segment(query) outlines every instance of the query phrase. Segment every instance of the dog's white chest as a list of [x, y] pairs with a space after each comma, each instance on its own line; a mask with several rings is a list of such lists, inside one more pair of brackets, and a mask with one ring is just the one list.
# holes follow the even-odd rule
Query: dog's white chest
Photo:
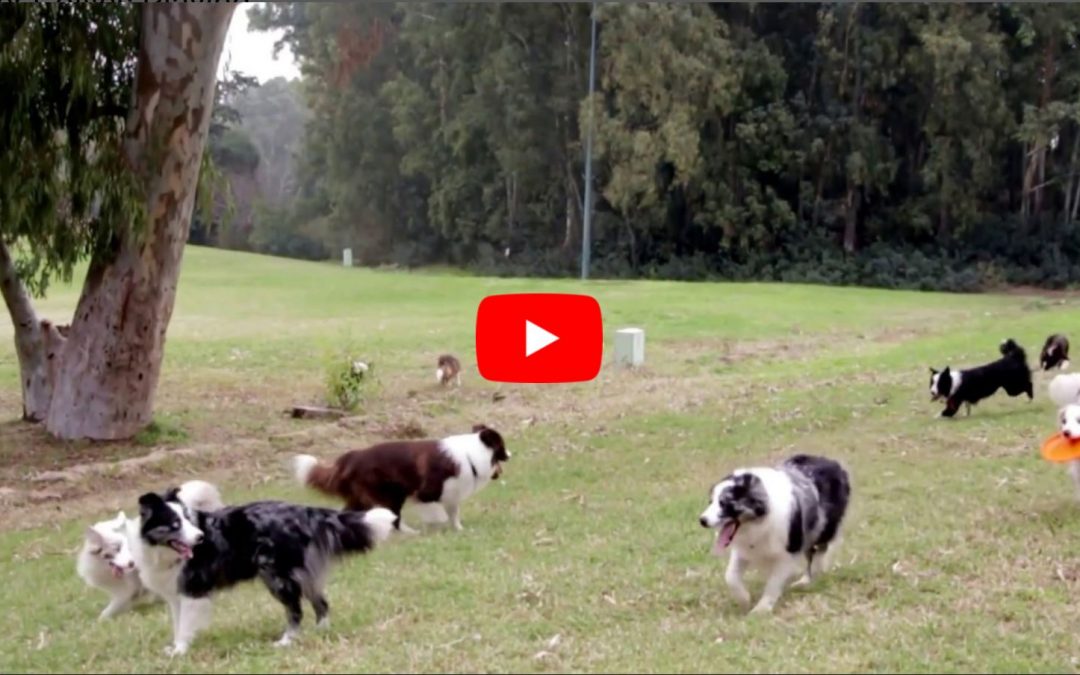
[[475, 476], [470, 473], [463, 473], [463, 475], [448, 479], [444, 482], [442, 500], [440, 501], [455, 503], [460, 503], [483, 487], [487, 479]]
[[738, 552], [739, 556], [751, 563], [762, 562], [768, 562], [787, 554], [784, 544], [777, 535], [776, 531], [766, 523], [759, 525], [742, 526], [732, 543], [733, 550]]
[[487, 458], [471, 457], [466, 452], [455, 459], [459, 467], [459, 474], [444, 481], [441, 501], [445, 503], [455, 503], [459, 504], [482, 489], [491, 479], [492, 469], [491, 462]]
[[134, 552], [140, 581], [146, 588], [163, 597], [174, 597], [179, 594], [178, 585], [178, 579], [181, 565], [181, 561], [170, 556], [160, 555], [160, 552], [141, 546], [137, 546]]

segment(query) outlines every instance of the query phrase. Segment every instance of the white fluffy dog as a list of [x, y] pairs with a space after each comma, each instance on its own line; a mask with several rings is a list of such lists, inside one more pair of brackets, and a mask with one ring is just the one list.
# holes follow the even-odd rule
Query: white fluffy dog
[[1050, 382], [1048, 386], [1048, 394], [1052, 401], [1060, 408], [1072, 404], [1080, 403], [1080, 373], [1064, 373], [1055, 376]]
[[122, 510], [114, 519], [101, 521], [88, 527], [84, 534], [84, 542], [76, 561], [76, 572], [88, 585], [106, 592], [110, 597], [109, 603], [99, 615], [99, 619], [108, 619], [129, 609], [145, 594], [145, 589], [141, 582], [130, 552], [125, 531], [129, 520]]
[[[1080, 404], [1072, 403], [1061, 408], [1059, 412], [1059, 424], [1062, 434], [1068, 439], [1073, 440], [1080, 439]], [[1078, 496], [1080, 496], [1080, 460], [1074, 460], [1067, 463], [1068, 470], [1073, 480], [1077, 490]]]

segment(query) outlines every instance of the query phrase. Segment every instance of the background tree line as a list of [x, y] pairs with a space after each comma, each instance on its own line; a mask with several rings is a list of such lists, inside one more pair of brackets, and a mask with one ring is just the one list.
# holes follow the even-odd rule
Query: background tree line
[[[600, 6], [597, 96], [588, 101], [589, 4], [341, 4], [273, 3], [251, 10], [253, 27], [282, 29], [303, 70], [302, 84], [277, 81], [243, 92], [236, 105], [262, 165], [277, 161], [274, 190], [254, 209], [248, 229], [218, 243], [296, 257], [335, 257], [348, 245], [362, 264], [454, 264], [497, 273], [551, 275], [575, 273], [580, 253], [584, 188], [583, 137], [591, 114], [595, 127], [593, 275], [680, 278], [764, 279], [973, 290], [1007, 282], [1056, 286], [1080, 280], [1077, 222], [1080, 217], [1080, 6], [1069, 4], [609, 4]], [[276, 132], [266, 130], [274, 117], [289, 118]], [[212, 142], [218, 158], [225, 140]]]

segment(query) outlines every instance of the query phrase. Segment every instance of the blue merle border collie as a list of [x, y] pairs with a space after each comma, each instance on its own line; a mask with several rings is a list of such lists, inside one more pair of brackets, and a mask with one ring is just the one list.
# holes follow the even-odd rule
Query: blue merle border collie
[[128, 532], [144, 583], [169, 604], [174, 632], [173, 645], [166, 651], [172, 655], [185, 654], [196, 634], [209, 621], [212, 594], [257, 577], [286, 609], [287, 627], [277, 646], [287, 646], [298, 633], [302, 619], [302, 598], [311, 604], [320, 627], [328, 622], [329, 606], [324, 594], [325, 579], [331, 559], [349, 553], [365, 553], [390, 536], [397, 515], [384, 508], [349, 512], [270, 501], [261, 501], [209, 511], [195, 510], [183, 505], [172, 490], [163, 494], [149, 492], [139, 498], [140, 516], [133, 535]]
[[1003, 389], [1012, 398], [1026, 393], [1029, 400], [1033, 399], [1032, 375], [1026, 360], [1026, 352], [1012, 339], [1007, 339], [1000, 344], [1001, 358], [985, 365], [963, 370], [946, 367], [940, 371], [930, 367], [931, 378], [929, 387], [932, 402], [945, 397], [946, 405], [940, 416], [953, 417], [963, 403], [966, 407], [966, 414], [970, 416], [971, 406]]
[[841, 539], [841, 527], [850, 501], [851, 489], [848, 472], [834, 459], [798, 453], [776, 467], [738, 468], [710, 489], [708, 506], [698, 519], [702, 527], [717, 530], [712, 554], [720, 556], [731, 549], [725, 580], [737, 600], [748, 608], [752, 599], [743, 582], [744, 573], [750, 566], [762, 568], [767, 578], [764, 590], [752, 613], [770, 613], [790, 580], [803, 571], [795, 585], [808, 585], [817, 574], [827, 571]]

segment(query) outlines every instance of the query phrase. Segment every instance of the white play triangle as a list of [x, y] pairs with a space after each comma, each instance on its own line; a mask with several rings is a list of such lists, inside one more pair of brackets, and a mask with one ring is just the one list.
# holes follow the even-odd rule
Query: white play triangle
[[526, 340], [525, 357], [529, 357], [538, 351], [552, 344], [561, 338], [529, 321], [525, 320], [525, 326]]

